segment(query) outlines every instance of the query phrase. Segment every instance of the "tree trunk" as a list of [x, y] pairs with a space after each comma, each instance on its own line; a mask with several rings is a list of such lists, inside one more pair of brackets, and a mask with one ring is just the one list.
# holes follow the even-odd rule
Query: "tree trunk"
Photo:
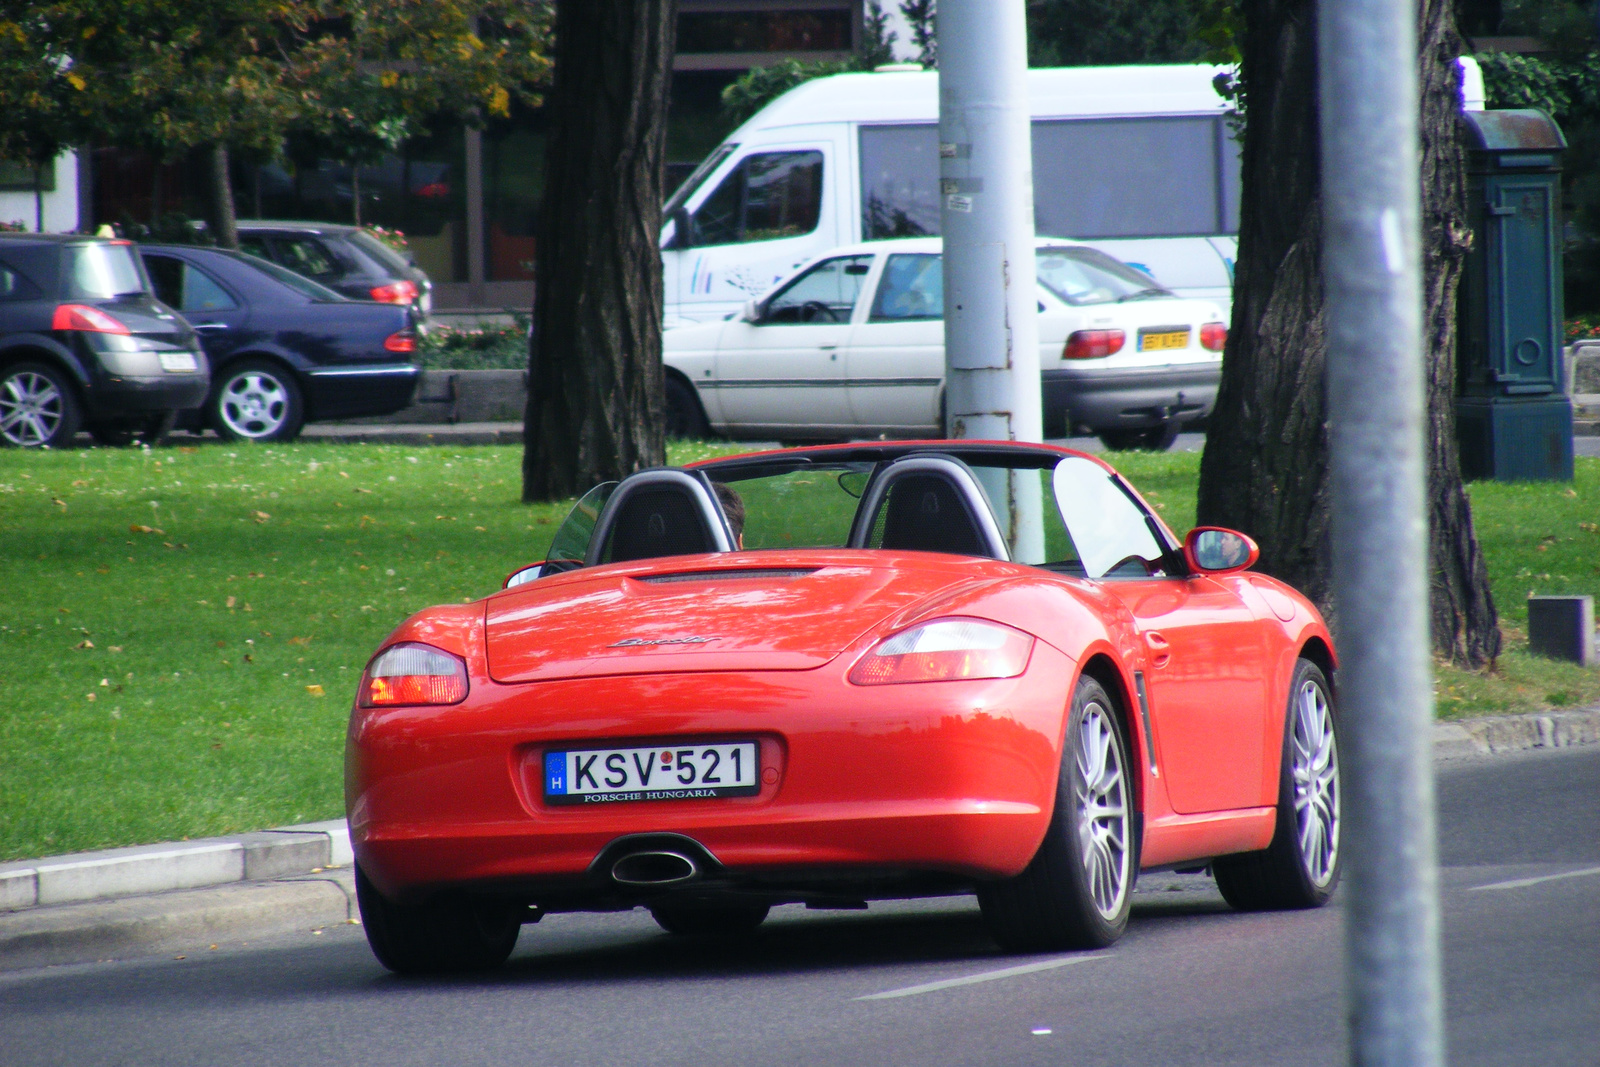
[[555, 80], [546, 102], [552, 128], [547, 148], [547, 181], [536, 247], [536, 276], [523, 468], [524, 501], [563, 499], [584, 492], [595, 484], [664, 462], [664, 405], [661, 355], [662, 277], [659, 243], [664, 127], [675, 24], [673, 0], [557, 0]]
[[211, 147], [210, 155], [207, 221], [214, 239], [219, 247], [235, 250], [239, 248], [236, 209], [231, 185], [229, 152], [226, 146], [220, 143]]
[[[1233, 315], [1216, 409], [1211, 416], [1199, 487], [1198, 521], [1245, 530], [1261, 545], [1261, 569], [1300, 588], [1319, 605], [1337, 631], [1330, 586], [1328, 444], [1325, 403], [1326, 337], [1322, 281], [1315, 8], [1311, 0], [1244, 0], [1242, 71], [1248, 120], [1243, 149], [1243, 196]], [[1425, 358], [1428, 364], [1429, 502], [1433, 641], [1440, 655], [1476, 667], [1498, 655], [1500, 639], [1485, 566], [1461, 479], [1454, 424], [1456, 290], [1471, 233], [1465, 225], [1463, 156], [1458, 137], [1459, 75], [1454, 61], [1461, 48], [1447, 0], [1425, 0], [1419, 14]]]

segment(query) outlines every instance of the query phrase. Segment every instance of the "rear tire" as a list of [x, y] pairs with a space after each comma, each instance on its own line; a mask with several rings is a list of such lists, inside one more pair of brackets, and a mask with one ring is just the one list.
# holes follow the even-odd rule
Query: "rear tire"
[[1054, 813], [1041, 846], [1029, 866], [1013, 879], [980, 887], [978, 897], [984, 918], [996, 940], [1012, 952], [1101, 948], [1118, 940], [1126, 926], [1138, 863], [1128, 749], [1111, 699], [1097, 680], [1084, 675], [1075, 691], [1065, 738]]
[[1097, 435], [1107, 449], [1115, 451], [1165, 451], [1171, 448], [1180, 430], [1180, 424], [1173, 422], [1154, 427], [1137, 429], [1100, 430]]
[[697, 937], [741, 935], [753, 932], [765, 921], [771, 906], [763, 902], [698, 900], [662, 901], [649, 907], [653, 918], [667, 932], [675, 935]]
[[665, 384], [666, 416], [665, 437], [672, 439], [708, 439], [711, 435], [711, 431], [696, 392], [692, 386], [675, 377], [667, 377]]
[[63, 372], [45, 363], [26, 362], [14, 364], [0, 372], [0, 446], [30, 448], [61, 448], [70, 446], [81, 424], [82, 411], [72, 385]]
[[1272, 844], [1264, 851], [1220, 858], [1211, 864], [1223, 898], [1236, 909], [1248, 911], [1302, 909], [1322, 906], [1333, 893], [1341, 873], [1340, 825], [1341, 791], [1336, 719], [1327, 679], [1316, 665], [1302, 658], [1297, 665], [1290, 694], [1281, 761], [1277, 822]]
[[408, 906], [394, 903], [377, 891], [358, 864], [355, 869], [357, 896], [364, 930], [372, 951], [382, 965], [398, 974], [431, 974], [493, 969], [503, 964], [516, 945], [525, 908], [509, 903], [461, 896], [437, 898], [420, 905]]
[[247, 359], [228, 367], [215, 384], [207, 406], [207, 418], [213, 429], [224, 439], [232, 441], [287, 441], [297, 437], [304, 423], [304, 402], [294, 376], [282, 366], [265, 360]]

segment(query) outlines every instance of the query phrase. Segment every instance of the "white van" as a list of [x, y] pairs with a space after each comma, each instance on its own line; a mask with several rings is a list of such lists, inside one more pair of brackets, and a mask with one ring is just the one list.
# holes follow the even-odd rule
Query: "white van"
[[[805, 82], [762, 109], [710, 154], [665, 205], [662, 238], [666, 325], [726, 317], [816, 256], [839, 245], [884, 238], [939, 235], [938, 74], [902, 70], [837, 75]], [[1078, 239], [1146, 272], [1180, 296], [1213, 301], [1229, 313], [1239, 211], [1239, 156], [1222, 100], [1212, 85], [1222, 68], [1202, 64], [1033, 69], [1027, 74], [1033, 119], [1033, 175], [1036, 233]], [[1466, 108], [1483, 108], [1482, 75], [1471, 59], [1464, 61]]]

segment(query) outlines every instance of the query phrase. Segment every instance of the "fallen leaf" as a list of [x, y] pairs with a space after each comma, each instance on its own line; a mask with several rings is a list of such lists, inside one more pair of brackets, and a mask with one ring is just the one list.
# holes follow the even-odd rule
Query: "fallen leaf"
[[164, 535], [165, 530], [142, 524], [132, 524], [128, 527], [131, 533], [140, 534], [147, 534]]
[[63, 508], [67, 506], [65, 501], [59, 498], [53, 496], [52, 501], [53, 503]]
[[80, 650], [92, 649], [95, 647], [92, 641], [86, 639], [73, 648]]
[[353, 491], [356, 493], [369, 494], [373, 492], [373, 490], [367, 488], [361, 487], [355, 487]]
[[70, 609], [63, 607], [57, 609], [59, 614], [70, 614]]
[[93, 691], [85, 694], [85, 700], [92, 702], [96, 700], [96, 695]]
[[98, 568], [96, 573], [105, 574], [109, 573], [110, 568], [103, 566]]
[[287, 644], [305, 646], [310, 644], [312, 639], [310, 637], [297, 636], [289, 638]]
[[474, 530], [478, 532], [487, 532], [485, 527], [481, 526], [475, 526]]
[[325, 695], [323, 686], [319, 684], [312, 684], [305, 687], [308, 694], [314, 697], [321, 697]]
[[102, 687], [109, 687], [110, 684], [108, 678], [102, 678], [99, 684]]
[[115, 653], [119, 653], [123, 651], [123, 646], [109, 646], [108, 651]]
[[254, 520], [258, 523], [264, 523], [271, 519], [270, 514], [258, 510], [254, 512]]
[[229, 595], [227, 598], [225, 606], [228, 608], [234, 608], [237, 602], [237, 597]]
[[243, 661], [247, 663], [253, 663], [253, 655], [246, 653], [243, 658]]

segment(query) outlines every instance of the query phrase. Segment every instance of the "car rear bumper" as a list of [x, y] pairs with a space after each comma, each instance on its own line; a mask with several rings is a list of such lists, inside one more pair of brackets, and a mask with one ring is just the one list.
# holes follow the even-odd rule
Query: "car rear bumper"
[[209, 375], [203, 371], [198, 373], [168, 373], [157, 376], [106, 375], [98, 379], [88, 396], [88, 414], [92, 417], [133, 416], [197, 408], [204, 402], [210, 383]]
[[[724, 672], [505, 685], [476, 681], [468, 701], [452, 709], [414, 708], [354, 713], [346, 754], [346, 797], [355, 854], [370, 878], [388, 894], [404, 897], [450, 886], [511, 893], [537, 903], [580, 908], [614, 906], [620, 888], [590, 869], [616, 839], [635, 834], [682, 834], [709, 852], [721, 884], [780, 893], [801, 886], [946, 878], [965, 882], [1015, 875], [1032, 859], [1050, 819], [1059, 767], [1058, 737], [1074, 665], [1041, 642], [1028, 672], [1017, 679], [858, 688], [844, 683], [841, 663], [803, 672]], [[763, 780], [757, 797], [547, 806], [540, 790], [543, 751], [564, 746], [680, 745], [741, 739], [760, 741]]]
[[1150, 367], [1074, 367], [1042, 370], [1041, 375], [1043, 414], [1047, 434], [1061, 434], [1081, 425], [1097, 430], [1150, 428], [1162, 425], [1170, 420], [1193, 421], [1208, 416], [1215, 403], [1221, 371], [1220, 362]]
[[350, 418], [391, 414], [409, 406], [421, 377], [421, 368], [413, 364], [382, 364], [369, 366], [355, 365], [314, 368], [307, 373], [307, 396], [309, 419]]

